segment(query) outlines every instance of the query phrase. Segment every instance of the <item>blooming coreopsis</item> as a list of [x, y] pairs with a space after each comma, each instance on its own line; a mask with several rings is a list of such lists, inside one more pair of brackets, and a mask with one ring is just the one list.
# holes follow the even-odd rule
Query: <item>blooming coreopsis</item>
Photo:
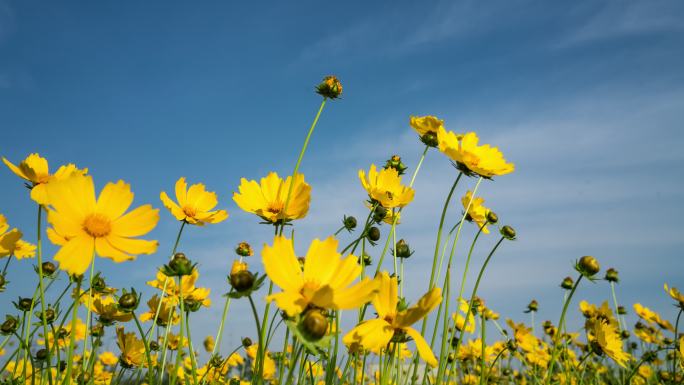
[[145, 357], [145, 346], [143, 341], [137, 338], [135, 333], [124, 333], [123, 327], [116, 327], [117, 345], [121, 352], [119, 359], [120, 364], [124, 367], [138, 367], [143, 365]]
[[[145, 322], [150, 320], [154, 321], [156, 314], [157, 318], [156, 321], [157, 325], [166, 326], [176, 324], [180, 321], [180, 314], [175, 312], [175, 304], [172, 299], [165, 297], [161, 300], [161, 305], [159, 295], [155, 294], [147, 302], [149, 309], [148, 311], [140, 315], [140, 321]], [[172, 282], [171, 278], [168, 280], [167, 288]]]
[[596, 322], [592, 322], [592, 328], [588, 331], [590, 341], [596, 343], [604, 353], [615, 361], [620, 366], [625, 367], [625, 363], [630, 359], [630, 355], [623, 350], [623, 343], [619, 333], [615, 326], [606, 321], [597, 319]]
[[158, 209], [154, 209], [149, 205], [144, 205], [126, 213], [132, 202], [134, 195], [130, 189], [130, 185], [122, 181], [107, 184], [96, 199], [93, 179], [89, 176], [76, 175], [62, 181], [51, 183], [48, 191], [50, 202], [48, 210], [48, 221], [52, 226], [48, 231], [49, 240], [61, 247], [54, 257], [59, 263], [61, 269], [71, 274], [83, 274], [88, 268], [95, 254], [112, 260], [117, 263], [135, 259], [138, 254], [152, 254], [157, 250], [158, 242], [135, 238], [146, 234], [155, 227], [159, 218]]
[[309, 209], [311, 187], [306, 183], [302, 174], [297, 174], [288, 202], [287, 202], [292, 177], [288, 177], [284, 182], [275, 172], [271, 172], [266, 177], [261, 179], [259, 183], [242, 178], [239, 191], [234, 193], [233, 199], [242, 210], [255, 214], [267, 222], [274, 223], [287, 222], [292, 220], [304, 218], [307, 214]]
[[362, 185], [367, 192], [371, 200], [377, 201], [383, 207], [387, 209], [406, 206], [413, 200], [415, 192], [411, 187], [402, 185], [402, 179], [397, 170], [393, 168], [382, 169], [378, 172], [376, 166], [372, 163], [367, 176], [364, 170], [359, 170], [358, 174], [361, 181]]
[[181, 287], [178, 286], [176, 281], [167, 277], [163, 272], [158, 271], [156, 275], [156, 279], [146, 283], [150, 286], [162, 290], [166, 287], [165, 291], [166, 295], [165, 301], [168, 300], [174, 304], [178, 304], [180, 299], [181, 290], [182, 288], [182, 295], [185, 300], [194, 300], [206, 307], [211, 306], [211, 300], [209, 297], [210, 289], [202, 287], [195, 286], [196, 282], [199, 277], [199, 271], [195, 267], [189, 275], [181, 276]]
[[16, 247], [17, 242], [21, 239], [22, 234], [17, 228], [8, 231], [9, 227], [10, 227], [5, 216], [0, 213], [0, 258], [12, 255]]
[[488, 234], [489, 230], [487, 227], [487, 215], [490, 210], [484, 206], [484, 198], [480, 197], [473, 197], [472, 191], [468, 190], [461, 200], [463, 206], [466, 211], [466, 219], [476, 223], [483, 233]]
[[213, 224], [224, 221], [228, 216], [227, 210], [213, 210], [218, 203], [217, 197], [215, 192], [206, 191], [204, 184], [200, 183], [191, 185], [188, 189], [186, 179], [182, 177], [177, 180], [175, 187], [176, 202], [170, 199], [164, 190], [160, 194], [160, 198], [164, 205], [173, 215], [177, 220], [192, 224], [201, 226], [207, 223]]
[[478, 145], [479, 138], [473, 131], [462, 135], [458, 135], [450, 131], [446, 132], [442, 127], [439, 137], [439, 149], [455, 162], [459, 169], [466, 174], [471, 175], [476, 174], [485, 178], [490, 178], [494, 176], [504, 175], [514, 171], [514, 164], [508, 163], [498, 149], [487, 144], [483, 145]]
[[444, 121], [434, 116], [424, 116], [420, 117], [414, 116], [409, 117], [409, 124], [418, 134], [422, 142], [431, 147], [436, 147], [439, 143], [439, 136], [445, 132], [444, 127]]
[[20, 162], [18, 166], [12, 163], [4, 157], [2, 159], [7, 167], [18, 176], [31, 183], [29, 187], [31, 188], [31, 198], [38, 203], [42, 205], [48, 204], [47, 185], [53, 182], [63, 180], [74, 175], [85, 175], [89, 171], [86, 169], [78, 169], [75, 165], [71, 164], [60, 166], [54, 174], [49, 173], [48, 161], [36, 153], [32, 153], [27, 158]]
[[351, 254], [344, 258], [337, 252], [338, 242], [333, 236], [322, 241], [314, 239], [305, 255], [303, 271], [295, 253], [291, 240], [281, 236], [276, 236], [272, 246], [264, 245], [262, 256], [265, 270], [271, 280], [284, 291], [268, 296], [267, 300], [276, 302], [277, 306], [291, 316], [295, 316], [303, 312], [309, 306], [326, 309], [351, 309], [356, 308], [370, 301], [378, 286], [376, 281], [366, 278], [360, 282], [354, 284], [355, 279], [361, 274], [362, 268], [358, 263], [357, 257]]
[[406, 309], [397, 309], [399, 301], [398, 296], [397, 278], [389, 276], [388, 272], [383, 272], [376, 278], [380, 283], [380, 290], [374, 297], [372, 301], [379, 318], [363, 321], [343, 337], [343, 342], [348, 346], [357, 344], [373, 352], [378, 353], [388, 349], [388, 345], [395, 335], [406, 335], [414, 340], [420, 357], [431, 366], [437, 366], [437, 361], [428, 344], [420, 333], [410, 326], [428, 315], [442, 300], [441, 288], [433, 288], [427, 293], [413, 306]]

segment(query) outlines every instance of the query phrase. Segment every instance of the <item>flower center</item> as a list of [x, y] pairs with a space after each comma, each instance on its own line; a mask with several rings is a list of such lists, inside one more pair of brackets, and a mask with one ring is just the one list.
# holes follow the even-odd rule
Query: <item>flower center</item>
[[284, 206], [283, 202], [277, 201], [268, 204], [267, 211], [270, 213], [277, 214], [281, 212], [283, 210]]
[[88, 234], [95, 238], [108, 236], [111, 232], [111, 223], [110, 219], [103, 215], [95, 213], [88, 216], [84, 221], [82, 225], [83, 230]]
[[188, 206], [184, 206], [182, 209], [182, 210], [187, 217], [195, 217], [197, 214], [197, 210], [193, 207]]
[[386, 197], [390, 200], [393, 200], [393, 193], [390, 191], [385, 191], [385, 193]]

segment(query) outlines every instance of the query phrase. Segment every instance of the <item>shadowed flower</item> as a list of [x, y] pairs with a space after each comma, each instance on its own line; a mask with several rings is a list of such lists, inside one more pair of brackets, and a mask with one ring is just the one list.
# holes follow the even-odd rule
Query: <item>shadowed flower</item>
[[401, 177], [394, 168], [383, 169], [378, 172], [376, 166], [371, 164], [367, 178], [364, 170], [359, 170], [358, 174], [362, 184], [371, 199], [378, 202], [383, 207], [389, 209], [397, 207], [404, 207], [413, 200], [415, 191], [411, 188], [401, 184]]
[[[180, 315], [174, 312], [175, 308], [175, 304], [166, 297], [164, 297], [160, 306], [160, 297], [156, 294], [147, 301], [149, 309], [148, 311], [140, 315], [140, 321], [143, 322], [154, 320], [155, 314], [158, 316], [156, 321], [158, 325], [166, 326], [170, 324], [177, 324], [180, 319]], [[169, 278], [169, 284], [173, 281]], [[159, 312], [157, 313], [158, 308]]]
[[485, 178], [490, 178], [494, 176], [503, 175], [510, 173], [514, 171], [514, 165], [511, 163], [507, 163], [502, 154], [498, 149], [487, 144], [481, 146], [477, 144], [479, 140], [475, 132], [470, 132], [463, 135], [458, 135], [450, 131], [448, 133], [442, 128], [439, 135], [439, 149], [455, 162], [458, 168], [467, 175], [471, 175], [476, 174]]
[[427, 316], [442, 301], [441, 288], [434, 288], [424, 295], [414, 306], [401, 310], [397, 308], [399, 301], [397, 291], [397, 278], [389, 276], [388, 272], [383, 272], [375, 278], [380, 283], [380, 290], [373, 298], [372, 302], [379, 317], [362, 322], [344, 336], [343, 341], [347, 346], [357, 344], [377, 354], [384, 350], [388, 349], [388, 344], [395, 339], [399, 342], [406, 342], [408, 336], [414, 340], [420, 357], [429, 365], [433, 367], [437, 365], [437, 360], [428, 344], [420, 333], [411, 327], [411, 325]]
[[293, 245], [291, 240], [281, 236], [274, 237], [273, 246], [265, 245], [262, 251], [263, 264], [266, 272], [271, 280], [284, 291], [267, 296], [267, 301], [275, 301], [278, 307], [285, 311], [291, 317], [298, 315], [311, 306], [324, 309], [354, 309], [368, 302], [378, 287], [377, 282], [367, 278], [353, 285], [354, 280], [361, 274], [362, 268], [358, 263], [357, 257], [351, 254], [343, 259], [337, 251], [338, 242], [335, 238], [330, 237], [323, 241], [314, 238], [307, 252], [304, 264], [303, 271], [294, 251]]
[[266, 221], [272, 223], [287, 222], [292, 220], [304, 218], [307, 214], [309, 209], [311, 188], [304, 180], [304, 174], [297, 174], [287, 208], [285, 206], [292, 179], [289, 175], [285, 181], [274, 172], [270, 172], [266, 177], [261, 179], [259, 183], [242, 178], [239, 191], [234, 193], [233, 199], [239, 207], [243, 210], [257, 215]]
[[71, 164], [63, 165], [53, 174], [49, 173], [48, 161], [36, 153], [31, 154], [17, 166], [12, 163], [4, 157], [2, 159], [5, 165], [18, 176], [30, 182], [31, 194], [31, 198], [39, 204], [44, 205], [49, 203], [46, 187], [49, 183], [66, 179], [74, 175], [86, 175], [89, 169], [78, 169], [75, 165]]
[[173, 215], [177, 220], [201, 226], [207, 223], [213, 224], [221, 222], [228, 218], [228, 213], [224, 210], [211, 210], [218, 204], [216, 193], [206, 191], [204, 184], [200, 183], [191, 185], [188, 190], [186, 179], [182, 177], [175, 183], [175, 194], [177, 202], [172, 201], [163, 190], [160, 194], [160, 198], [164, 205]]
[[667, 284], [664, 284], [664, 288], [665, 290], [672, 299], [678, 302], [678, 306], [683, 309], [684, 309], [684, 294], [681, 293], [677, 288], [673, 287], [669, 288]]
[[102, 364], [108, 366], [114, 366], [118, 361], [118, 357], [111, 352], [109, 351], [105, 351], [98, 356], [99, 359]]
[[83, 274], [88, 268], [95, 254], [110, 259], [117, 263], [135, 259], [138, 254], [152, 254], [157, 250], [158, 242], [134, 238], [146, 234], [156, 226], [159, 218], [158, 209], [154, 209], [149, 205], [143, 205], [125, 214], [132, 202], [134, 195], [130, 189], [130, 185], [122, 181], [107, 184], [96, 200], [93, 179], [89, 176], [73, 176], [65, 180], [50, 184], [48, 191], [51, 206], [48, 210], [48, 222], [53, 226], [48, 231], [49, 240], [61, 247], [54, 257], [60, 264], [59, 268], [71, 274]]
[[601, 320], [597, 320], [589, 331], [589, 337], [590, 341], [595, 342], [606, 355], [613, 359], [616, 363], [622, 367], [626, 367], [625, 363], [630, 359], [630, 355], [623, 351], [623, 343], [619, 333], [615, 326]]
[[145, 346], [143, 341], [137, 338], [135, 333], [124, 333], [124, 327], [116, 327], [117, 345], [121, 351], [120, 360], [120, 364], [124, 367], [139, 367], [144, 363], [145, 355]]
[[20, 240], [23, 234], [17, 228], [8, 231], [9, 227], [10, 227], [4, 215], [0, 214], [0, 258], [12, 255], [17, 247], [17, 244]]
[[[210, 289], [201, 287], [196, 287], [195, 284], [199, 276], [199, 272], [195, 267], [189, 275], [181, 276], [182, 293], [184, 300], [194, 300], [202, 304], [203, 306], [208, 307], [211, 305], [211, 300], [209, 297]], [[174, 279], [170, 279], [162, 272], [158, 270], [155, 280], [146, 282], [150, 286], [162, 290], [166, 281], [166, 296], [165, 301], [169, 301], [174, 305], [178, 305], [181, 292], [179, 287]]]
[[489, 230], [486, 225], [487, 223], [487, 214], [489, 213], [490, 209], [484, 206], [484, 198], [480, 197], [473, 198], [472, 192], [469, 189], [461, 199], [464, 210], [467, 209], [466, 219], [475, 223], [481, 228], [483, 233], [488, 234]]

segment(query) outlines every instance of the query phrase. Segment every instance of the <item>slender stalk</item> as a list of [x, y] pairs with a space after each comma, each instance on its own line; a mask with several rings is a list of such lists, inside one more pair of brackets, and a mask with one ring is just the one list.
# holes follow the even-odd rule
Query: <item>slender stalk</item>
[[[184, 311], [182, 303], [181, 305], [181, 312], [184, 312], [185, 316], [184, 317], [187, 337], [188, 341], [189, 349], [189, 353], [191, 360], [192, 370], [192, 374], [193, 384], [197, 385], [197, 361], [195, 355], [194, 346], [192, 341], [189, 318], [189, 312]], [[182, 328], [182, 323], [181, 326]]]
[[618, 329], [620, 333], [623, 330], [623, 326], [620, 319], [618, 311], [618, 303], [615, 290], [615, 286], [613, 281], [610, 281], [611, 292], [614, 305], [616, 318], [618, 322]]
[[226, 319], [231, 302], [231, 296], [226, 296], [226, 297], [219, 327], [215, 341], [216, 341], [212, 350], [211, 356], [214, 356], [216, 349], [220, 346], [222, 339], [222, 335], [224, 328], [225, 321]]
[[558, 325], [558, 332], [554, 338], [554, 341], [551, 360], [549, 362], [547, 372], [546, 370], [545, 380], [550, 380], [550, 375], [556, 360], [557, 356], [557, 345], [559, 337], [562, 333], [563, 328], [566, 314], [568, 307], [571, 301], [572, 297], [576, 290], [584, 275], [580, 274], [578, 278], [575, 282], [564, 304]]
[[258, 376], [260, 364], [260, 361], [264, 358], [262, 356], [263, 342], [262, 325], [259, 319], [258, 313], [255, 304], [250, 294], [248, 298], [254, 319], [258, 335], [258, 344], [257, 355], [255, 359], [255, 362], [254, 366], [257, 371], [253, 376], [252, 381], [254, 383]]
[[74, 299], [74, 303], [72, 305], [72, 317], [70, 329], [70, 341], [67, 354], [67, 363], [66, 372], [63, 383], [67, 385], [71, 383], [71, 375], [73, 363], [73, 351], [74, 351], [76, 332], [75, 334], [78, 309], [78, 302], [80, 298], [81, 279], [79, 277], [76, 284], [76, 292], [78, 297]]
[[486, 376], [485, 367], [486, 345], [486, 319], [483, 310], [480, 315], [481, 317], [481, 356], [480, 379], [480, 385], [484, 384], [485, 376]]
[[[40, 295], [41, 317], [45, 339], [45, 346], [47, 353], [46, 362], [49, 369], [51, 362], [51, 356], [49, 344], [47, 336], [48, 336], [48, 330], [47, 320], [45, 316], [45, 291], [43, 279], [42, 258], [42, 239], [41, 234], [42, 224], [41, 226], [42, 218], [42, 206], [38, 203], [37, 226], [37, 260], [39, 280]], [[52, 385], [52, 372], [48, 369], [48, 380], [50, 385]]]
[[[91, 264], [90, 269], [89, 277], [88, 304], [86, 322], [86, 332], [90, 332], [91, 318], [92, 312], [93, 290], [92, 284], [94, 273], [95, 261], [96, 257], [95, 254], [95, 250], [94, 239], [93, 242], [93, 251]], [[88, 342], [88, 338], [84, 338], [83, 351], [82, 357], [85, 358]], [[82, 359], [82, 369], [85, 369], [85, 359]], [[74, 328], [71, 333], [74, 333]]]
[[[178, 368], [180, 365], [181, 360], [184, 341], [184, 335], [185, 331], [183, 325], [185, 315], [184, 306], [184, 301], [182, 287], [182, 277], [178, 277], [179, 296], [180, 310], [180, 318], [179, 335], [179, 339], [175, 362], [171, 379], [171, 385], [174, 385], [177, 379], [178, 375]], [[189, 349], [194, 349], [191, 345]]]
[[434, 276], [436, 269], [439, 252], [439, 250], [441, 243], [441, 237], [443, 229], [445, 219], [448, 207], [454, 192], [463, 174], [460, 171], [447, 195], [442, 211], [438, 228], [437, 235], [437, 239], [435, 244], [435, 248], [434, 252], [430, 278], [428, 290], [432, 288], [434, 284]]
[[152, 376], [152, 370], [153, 366], [152, 364], [149, 346], [145, 339], [145, 335], [139, 320], [134, 311], [132, 315], [139, 332], [144, 345], [145, 353], [146, 358], [148, 366], [148, 373], [147, 373], [149, 384], [152, 384], [153, 377]]

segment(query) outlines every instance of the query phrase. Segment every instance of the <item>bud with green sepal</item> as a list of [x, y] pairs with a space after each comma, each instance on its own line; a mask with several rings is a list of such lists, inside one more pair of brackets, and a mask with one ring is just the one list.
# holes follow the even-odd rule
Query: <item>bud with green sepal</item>
[[169, 263], [163, 266], [161, 270], [166, 276], [173, 277], [180, 277], [185, 276], [191, 274], [196, 265], [189, 260], [184, 253], [179, 252], [174, 255]]
[[122, 296], [118, 299], [118, 307], [120, 311], [127, 313], [131, 313], [136, 310], [140, 302], [140, 296], [133, 287], [129, 293], [124, 289]]
[[392, 155], [392, 157], [386, 161], [384, 168], [387, 169], [391, 168], [397, 171], [398, 175], [403, 175], [407, 169], [407, 168], [403, 163], [401, 157], [397, 155]]
[[610, 268], [606, 270], [606, 271], [604, 279], [607, 281], [615, 283], [619, 283], [619, 277], [618, 272], [615, 268]]
[[357, 226], [357, 221], [355, 217], [353, 216], [346, 216], [346, 214], [343, 218], [343, 225], [345, 229], [349, 232], [352, 232]]
[[594, 281], [593, 277], [600, 271], [600, 266], [598, 262], [594, 257], [590, 256], [582, 256], [580, 260], [576, 262], [575, 266], [575, 270], [581, 274], [588, 279]]
[[333, 75], [330, 75], [325, 77], [321, 83], [316, 87], [316, 92], [325, 98], [331, 99], [335, 99], [339, 98], [342, 94], [343, 88], [340, 82], [337, 77]]
[[564, 289], [567, 290], [571, 290], [574, 284], [574, 282], [572, 278], [568, 276], [564, 278], [560, 286]]
[[414, 253], [404, 239], [401, 239], [396, 243], [394, 251], [393, 249], [393, 254], [396, 253], [397, 258], [401, 258], [405, 259], [410, 257]]
[[515, 240], [516, 238], [516, 231], [510, 226], [506, 225], [501, 228], [500, 232], [503, 237], [509, 240]]

